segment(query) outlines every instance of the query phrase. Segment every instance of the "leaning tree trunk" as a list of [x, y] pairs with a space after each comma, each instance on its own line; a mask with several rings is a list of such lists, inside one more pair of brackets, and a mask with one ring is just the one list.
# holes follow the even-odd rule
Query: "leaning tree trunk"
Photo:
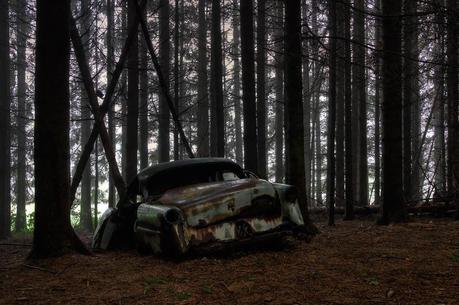
[[10, 197], [10, 177], [11, 173], [10, 160], [10, 102], [10, 68], [9, 45], [9, 7], [8, 0], [0, 0], [0, 131], [1, 135], [0, 140], [0, 240], [10, 235], [11, 216]]
[[402, 93], [401, 76], [402, 72], [401, 51], [401, 22], [400, 18], [401, 10], [401, 4], [399, 0], [387, 0], [382, 2], [383, 28], [383, 68], [383, 101], [382, 105], [383, 119], [383, 139], [384, 143], [383, 148], [383, 201], [382, 212], [380, 223], [385, 224], [404, 221], [406, 217], [405, 205], [403, 200], [402, 157]]
[[[67, 252], [75, 251], [87, 253], [88, 251], [75, 233], [70, 222], [70, 212], [71, 204], [70, 199], [69, 124], [70, 114], [69, 91], [70, 26], [70, 1], [66, 0], [52, 1], [37, 0], [37, 16], [35, 86], [35, 112], [34, 147], [35, 181], [35, 209], [33, 245], [30, 257], [39, 258], [60, 255]], [[49, 64], [49, 58], [53, 58], [53, 65]]]

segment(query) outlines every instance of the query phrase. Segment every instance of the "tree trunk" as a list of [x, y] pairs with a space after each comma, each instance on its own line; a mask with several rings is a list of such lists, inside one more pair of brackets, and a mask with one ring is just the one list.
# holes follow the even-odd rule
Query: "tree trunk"
[[[303, 88], [304, 122], [305, 144], [305, 170], [306, 190], [306, 194], [307, 198], [311, 198], [311, 163], [312, 159], [311, 146], [311, 100], [310, 79], [309, 74], [310, 70], [309, 65], [310, 65], [309, 56], [310, 56], [309, 49], [309, 39], [303, 39]], [[308, 20], [308, 9], [307, 0], [302, 0], [302, 21], [303, 23]], [[309, 38], [311, 36], [307, 27], [303, 27], [303, 36]]]
[[354, 198], [355, 182], [354, 175], [355, 171], [353, 153], [353, 133], [352, 124], [353, 120], [352, 111], [352, 100], [351, 91], [352, 87], [351, 82], [351, 44], [350, 40], [351, 36], [351, 23], [350, 0], [345, 0], [344, 5], [344, 57], [345, 61], [344, 68], [344, 104], [345, 111], [344, 115], [345, 133], [345, 211], [344, 220], [350, 220], [354, 219]]
[[[376, 50], [374, 55], [375, 59], [375, 116], [375, 136], [374, 140], [375, 150], [375, 161], [374, 184], [374, 191], [375, 195], [374, 204], [380, 204], [381, 199], [380, 196], [381, 187], [380, 176], [380, 170], [381, 164], [380, 157], [380, 147], [381, 143], [380, 138], [380, 132], [381, 98], [381, 60], [380, 51], [382, 47], [381, 38], [381, 18], [377, 18], [375, 21], [375, 30]], [[376, 12], [381, 13], [381, 0], [377, 0], [375, 7], [376, 7]]]
[[224, 157], [224, 127], [223, 90], [222, 77], [223, 73], [222, 60], [222, 43], [221, 20], [221, 7], [220, 0], [212, 0], [212, 16], [211, 39], [211, 78], [210, 89], [211, 111], [211, 128], [210, 132], [211, 144], [211, 156], [218, 157]]
[[[114, 40], [113, 36], [114, 28], [114, 5], [113, 0], [107, 0], [106, 4], [107, 24], [107, 31], [106, 35], [107, 45], [107, 83], [110, 83], [112, 78], [114, 59]], [[113, 105], [110, 105], [108, 112], [108, 131], [110, 140], [113, 144], [113, 147], [116, 147], [116, 134], [114, 118], [114, 112]], [[108, 200], [109, 207], [115, 207], [115, 189], [112, 175], [109, 175]]]
[[[159, 0], [159, 8], [159, 58], [161, 70], [164, 77], [167, 93], [169, 90], [170, 64], [170, 53], [169, 30], [169, 17], [170, 13], [169, 2], [168, 0]], [[159, 133], [158, 140], [159, 162], [168, 162], [170, 159], [170, 153], [169, 130], [170, 118], [167, 100], [165, 94], [160, 94], [159, 101]]]
[[284, 162], [283, 158], [284, 138], [284, 123], [283, 119], [284, 117], [284, 92], [283, 88], [284, 84], [283, 58], [282, 54], [284, 53], [284, 40], [283, 42], [284, 35], [281, 29], [283, 28], [283, 1], [278, 1], [276, 5], [276, 10], [277, 30], [275, 34], [275, 47], [276, 51], [274, 55], [275, 69], [275, 98], [276, 96], [275, 105], [275, 181], [281, 183], [283, 182], [284, 174]]
[[[434, 108], [433, 119], [435, 143], [434, 146], [435, 173], [434, 180], [436, 192], [433, 196], [441, 198], [446, 196], [446, 171], [445, 148], [445, 98], [444, 81], [445, 69], [444, 65], [439, 65], [435, 67], [434, 74], [434, 82], [435, 94], [433, 98]], [[435, 54], [435, 61], [444, 64], [444, 53], [445, 47], [443, 31], [443, 25], [445, 22], [443, 14], [438, 12], [436, 16], [436, 31]], [[437, 0], [436, 6], [441, 6], [444, 0]]]
[[354, 130], [359, 132], [353, 134], [354, 144], [354, 158], [357, 158], [355, 175], [356, 183], [355, 195], [359, 194], [357, 200], [361, 205], [368, 205], [368, 176], [367, 153], [367, 127], [366, 92], [365, 55], [365, 16], [363, 12], [365, 9], [365, 0], [355, 0], [354, 4], [353, 19], [353, 39], [355, 42], [353, 45], [353, 61], [354, 65], [352, 66], [353, 84], [352, 90], [353, 94], [352, 100], [354, 103], [353, 111], [354, 119]]
[[0, 132], [2, 136], [0, 138], [0, 239], [6, 238], [10, 235], [11, 227], [10, 184], [11, 169], [10, 162], [10, 105], [11, 101], [10, 92], [10, 67], [9, 44], [9, 0], [0, 0], [0, 110]]
[[140, 85], [139, 100], [139, 147], [140, 165], [140, 169], [143, 169], [149, 166], [148, 141], [149, 143], [149, 127], [148, 104], [148, 100], [149, 96], [148, 87], [149, 80], [148, 71], [148, 52], [145, 40], [142, 38], [139, 46], [140, 52], [140, 58], [139, 81]]
[[380, 223], [383, 224], [405, 221], [406, 217], [405, 205], [403, 200], [402, 157], [402, 94], [401, 75], [402, 71], [401, 52], [401, 18], [399, 17], [401, 13], [401, 3], [397, 0], [387, 0], [382, 2], [383, 20], [383, 88], [383, 103], [382, 105], [383, 119], [383, 200], [382, 213]]
[[311, 234], [314, 230], [312, 223], [310, 222], [306, 197], [305, 174], [304, 147], [303, 113], [302, 96], [302, 80], [301, 69], [302, 65], [301, 54], [301, 22], [301, 5], [300, 1], [285, 1], [285, 68], [288, 72], [285, 78], [286, 110], [288, 113], [288, 121], [286, 121], [286, 150], [288, 154], [287, 171], [286, 182], [296, 187], [298, 191], [298, 200], [306, 226], [311, 229]]
[[[69, 112], [70, 106], [69, 97], [70, 17], [70, 0], [50, 1], [37, 0], [36, 62], [35, 77], [35, 118], [34, 141], [35, 187], [35, 209], [33, 245], [30, 257], [39, 258], [60, 255], [67, 252], [74, 251], [89, 253], [73, 230], [70, 221], [70, 203], [69, 128]], [[53, 58], [53, 65], [49, 65], [49, 58]]]
[[241, 69], [239, 56], [240, 52], [240, 34], [238, 13], [238, 1], [234, 0], [233, 3], [233, 14], [232, 18], [233, 34], [233, 50], [232, 48], [234, 65], [233, 74], [233, 99], [235, 116], [234, 120], [235, 130], [235, 154], [236, 162], [241, 165], [243, 164], [243, 147], [242, 143], [241, 110], [241, 92], [240, 73]]
[[[134, 37], [128, 56], [128, 91], [127, 114], [127, 128], [126, 151], [126, 182], [129, 184], [134, 179], [137, 174], [137, 160], [138, 138], [139, 87], [139, 72], [138, 39], [137, 33]], [[136, 25], [136, 13], [133, 1], [128, 1], [128, 29]]]
[[17, 100], [18, 104], [17, 115], [17, 171], [16, 194], [16, 201], [17, 209], [16, 213], [15, 230], [19, 232], [24, 230], [26, 226], [26, 148], [26, 98], [27, 94], [26, 71], [27, 64], [26, 59], [26, 48], [28, 28], [27, 25], [28, 19], [26, 13], [26, 0], [18, 0], [17, 3], [16, 35], [17, 39]]
[[339, 207], [343, 207], [345, 202], [344, 197], [344, 177], [345, 164], [344, 145], [345, 130], [344, 125], [344, 111], [345, 81], [344, 67], [345, 63], [344, 55], [344, 35], [345, 19], [342, 13], [346, 8], [343, 3], [340, 2], [336, 4], [336, 10], [339, 14], [336, 13], [336, 35], [338, 39], [336, 41], [336, 99], [336, 205]]
[[248, 0], [240, 2], [241, 46], [242, 70], [243, 110], [244, 132], [243, 138], [244, 140], [244, 168], [253, 172], [257, 172], [258, 163], [257, 158], [257, 147], [256, 120], [253, 120], [256, 116], [255, 85], [254, 48], [254, 35], [253, 14], [254, 10], [253, 5], [253, 0]]
[[328, 123], [327, 146], [327, 200], [329, 211], [328, 225], [332, 227], [335, 223], [334, 217], [335, 201], [335, 139], [336, 117], [336, 91], [337, 73], [336, 69], [337, 61], [336, 54], [337, 50], [336, 39], [337, 35], [336, 10], [336, 4], [335, 0], [328, 0], [329, 10], [329, 30], [331, 39], [329, 39], [329, 96]]
[[207, 75], [207, 68], [208, 64], [207, 53], [207, 34], [206, 11], [206, 0], [199, 0], [198, 5], [199, 14], [198, 29], [198, 65], [197, 69], [198, 75], [198, 124], [197, 128], [198, 152], [198, 157], [207, 157], [210, 155], [209, 138], [209, 109]]
[[257, 65], [257, 131], [258, 173], [261, 178], [266, 179], [267, 175], [267, 159], [266, 136], [266, 83], [266, 37], [266, 0], [258, 0], [257, 5], [257, 59], [256, 57]]
[[[447, 91], [448, 113], [448, 167], [449, 171], [448, 178], [450, 180], [449, 189], [450, 195], [452, 195], [456, 204], [459, 206], [459, 152], [458, 135], [459, 137], [458, 126], [458, 105], [459, 101], [458, 80], [458, 25], [457, 12], [458, 6], [456, 0], [447, 0]], [[459, 219], [459, 211], [457, 215]]]
[[[174, 13], [174, 105], [178, 113], [180, 113], [180, 97], [179, 92], [181, 84], [179, 82], [179, 39], [180, 41], [179, 34], [179, 30], [181, 26], [180, 23], [179, 12], [180, 14], [179, 5], [179, 0], [175, 0]], [[179, 137], [177, 128], [173, 129], [174, 156], [174, 160], [179, 160], [179, 151], [180, 147], [179, 142]]]
[[[84, 169], [81, 181], [81, 189], [80, 191], [81, 195], [80, 204], [80, 227], [88, 231], [92, 231], [91, 200], [91, 162], [88, 162]], [[91, 131], [91, 114], [89, 106], [88, 97], [83, 82], [80, 85], [80, 118], [81, 122], [80, 145], [83, 149], [89, 138]], [[91, 12], [89, 5], [90, 5], [88, 0], [80, 0], [81, 7], [80, 10], [80, 24], [82, 36], [82, 41], [85, 53], [86, 53], [90, 59], [91, 55], [89, 43], [91, 39]]]

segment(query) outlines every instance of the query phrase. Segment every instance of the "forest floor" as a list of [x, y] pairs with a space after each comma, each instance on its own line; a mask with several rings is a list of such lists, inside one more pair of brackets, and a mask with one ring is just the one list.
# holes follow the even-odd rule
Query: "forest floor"
[[[336, 226], [331, 228], [322, 223], [317, 223], [321, 233], [310, 242], [292, 241], [289, 246], [279, 250], [234, 253], [227, 258], [215, 257], [192, 258], [181, 262], [173, 262], [150, 256], [141, 256], [134, 251], [105, 253], [92, 256], [69, 255], [64, 257], [36, 262], [24, 262], [30, 248], [22, 246], [0, 245], [0, 304], [360, 304], [459, 304], [459, 221], [437, 219], [415, 219], [408, 224], [388, 226], [378, 226], [367, 220], [347, 222], [338, 221]], [[13, 240], [9, 243], [23, 241]]]

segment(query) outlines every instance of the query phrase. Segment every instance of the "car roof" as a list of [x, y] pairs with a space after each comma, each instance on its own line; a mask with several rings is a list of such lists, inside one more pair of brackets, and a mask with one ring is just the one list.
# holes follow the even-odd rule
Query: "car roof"
[[237, 171], [242, 171], [242, 168], [238, 164], [233, 161], [229, 159], [223, 158], [194, 158], [192, 159], [187, 159], [161, 163], [146, 168], [140, 171], [137, 176], [138, 181], [141, 182], [147, 180], [153, 176], [167, 171], [181, 168], [199, 166], [206, 166], [228, 167], [236, 170]]

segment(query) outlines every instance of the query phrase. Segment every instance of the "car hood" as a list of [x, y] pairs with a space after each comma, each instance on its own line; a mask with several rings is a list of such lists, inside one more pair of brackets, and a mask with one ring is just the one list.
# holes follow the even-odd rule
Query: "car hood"
[[182, 187], [171, 189], [164, 193], [158, 200], [158, 202], [164, 205], [170, 205], [180, 207], [184, 207], [197, 204], [201, 202], [217, 198], [238, 191], [256, 186], [259, 182], [257, 179], [251, 178], [241, 179], [230, 181], [215, 182], [198, 184]]

